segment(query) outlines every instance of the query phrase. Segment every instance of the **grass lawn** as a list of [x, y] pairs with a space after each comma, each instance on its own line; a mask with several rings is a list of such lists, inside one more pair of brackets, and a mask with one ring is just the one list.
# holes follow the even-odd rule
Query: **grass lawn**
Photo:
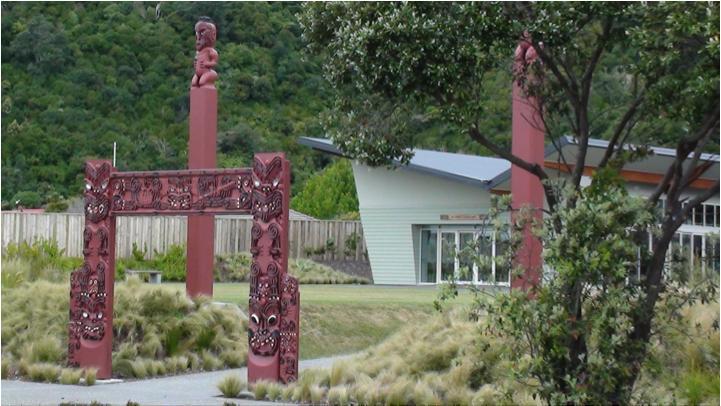
[[[333, 355], [350, 353], [363, 350], [381, 341], [404, 326], [413, 323], [425, 323], [428, 317], [434, 314], [433, 304], [437, 291], [435, 287], [411, 287], [363, 285], [301, 285], [301, 336], [300, 355], [302, 359], [308, 359]], [[249, 283], [215, 283], [214, 288], [214, 300], [237, 304], [247, 312]], [[453, 302], [459, 305], [471, 303], [472, 297], [468, 292], [464, 292]], [[179, 290], [185, 290], [184, 283], [168, 283], [162, 285]]]

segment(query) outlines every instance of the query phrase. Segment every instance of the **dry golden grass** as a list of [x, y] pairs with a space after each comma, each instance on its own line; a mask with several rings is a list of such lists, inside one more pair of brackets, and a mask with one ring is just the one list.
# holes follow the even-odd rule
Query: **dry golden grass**
[[[352, 404], [421, 405], [498, 405], [503, 404], [538, 405], [541, 401], [533, 398], [531, 388], [536, 382], [519, 382], [511, 372], [530, 362], [530, 357], [521, 357], [521, 361], [514, 361], [517, 349], [502, 340], [484, 334], [479, 323], [470, 321], [461, 308], [448, 313], [440, 314], [428, 319], [425, 323], [408, 326], [357, 358], [337, 362], [329, 369], [314, 369], [302, 371], [298, 381], [279, 390], [280, 400], [304, 403], [338, 405]], [[654, 360], [661, 363], [662, 368], [653, 375], [647, 366], [635, 389], [634, 401], [638, 403], [666, 404], [674, 400], [683, 404], [718, 404], [718, 384], [719, 334], [712, 327], [718, 320], [718, 305], [698, 305], [685, 310], [686, 331], [697, 331], [693, 336], [664, 333], [654, 349]]]
[[[115, 317], [113, 323], [114, 344], [113, 355], [114, 374], [118, 377], [144, 378], [190, 371], [213, 370], [244, 365], [247, 357], [247, 322], [234, 306], [216, 306], [206, 298], [190, 300], [181, 292], [131, 281], [117, 283], [115, 295]], [[22, 377], [40, 381], [57, 381], [60, 377], [60, 368], [67, 366], [68, 283], [53, 283], [45, 281], [35, 281], [2, 291], [2, 352], [4, 365], [3, 375], [10, 377]], [[75, 381], [74, 376], [66, 371], [62, 383]]]

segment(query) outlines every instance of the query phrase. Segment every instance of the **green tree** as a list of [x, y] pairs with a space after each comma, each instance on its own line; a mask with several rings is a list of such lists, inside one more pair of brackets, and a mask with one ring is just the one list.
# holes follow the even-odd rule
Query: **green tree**
[[352, 170], [349, 160], [339, 159], [308, 180], [303, 188], [290, 202], [293, 209], [320, 219], [331, 219], [358, 211], [358, 202]]
[[23, 191], [15, 194], [11, 200], [12, 207], [22, 206], [24, 208], [39, 208], [42, 203], [42, 196], [38, 192], [32, 191]]
[[[695, 207], [719, 192], [719, 182], [686, 203], [684, 193], [703, 162], [701, 152], [706, 149], [718, 150], [719, 103], [719, 5], [715, 3], [510, 3], [341, 3], [307, 4], [301, 23], [311, 51], [323, 57], [325, 74], [337, 96], [326, 123], [334, 143], [350, 156], [378, 166], [398, 157], [406, 162], [416, 141], [408, 129], [412, 118], [426, 111], [435, 111], [459, 133], [541, 179], [549, 211], [546, 233], [550, 242], [570, 241], [579, 253], [568, 258], [566, 273], [553, 283], [549, 300], [524, 301], [532, 311], [524, 314], [519, 306], [502, 307], [502, 321], [548, 316], [553, 311], [553, 349], [536, 352], [542, 365], [531, 372], [543, 382], [539, 394], [549, 401], [626, 403], [646, 357], [656, 315], [665, 315], [659, 310], [661, 295], [673, 288], [671, 281], [663, 277], [667, 251], [673, 235]], [[570, 178], [552, 182], [544, 168], [514, 155], [480, 126], [487, 110], [488, 75], [511, 65], [511, 52], [521, 40], [536, 49], [537, 61], [520, 69], [507, 70], [527, 95], [536, 97], [550, 142], [569, 132], [578, 142], [578, 153], [569, 164]], [[653, 193], [638, 208], [638, 202], [621, 197], [606, 176], [594, 177], [591, 189], [618, 197], [619, 202], [597, 201], [580, 187], [590, 138], [600, 133], [610, 142], [599, 164], [599, 173], [616, 173], [628, 163], [649, 154], [647, 144], [658, 141], [657, 132], [665, 132], [660, 140], [676, 149], [676, 158]], [[617, 246], [597, 248], [598, 238], [579, 238], [575, 209], [602, 210], [595, 218], [587, 213], [585, 219], [610, 220], [617, 224], [595, 231], [617, 241], [623, 227], [643, 227], [652, 234], [653, 253], [642, 252], [637, 262], [615, 267], [598, 263], [595, 275], [602, 275], [616, 291], [608, 296], [589, 293], [598, 281], [585, 275], [588, 265], [578, 255], [627, 257], [627, 253]], [[588, 350], [597, 338], [611, 345], [602, 352], [605, 361], [617, 363], [611, 375], [597, 368], [596, 354]], [[615, 320], [612, 316], [599, 319], [588, 314], [599, 309], [617, 310], [620, 302], [627, 307], [613, 324], [593, 324], [599, 320]], [[638, 262], [643, 278], [629, 281], [629, 289], [619, 288], [618, 272], [630, 273]], [[667, 203], [653, 223], [622, 217], [653, 213], [662, 195]], [[622, 78], [627, 85], [610, 90], [602, 87], [613, 77]], [[525, 345], [538, 344], [542, 331], [530, 331]], [[562, 250], [546, 258], [555, 266]], [[628, 143], [639, 146], [629, 152]]]

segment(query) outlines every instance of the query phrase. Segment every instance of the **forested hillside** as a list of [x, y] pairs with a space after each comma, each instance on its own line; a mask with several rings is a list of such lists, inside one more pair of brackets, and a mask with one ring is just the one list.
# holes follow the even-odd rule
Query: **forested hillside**
[[255, 3], [2, 3], [2, 200], [7, 203], [19, 191], [36, 191], [45, 196], [53, 190], [70, 197], [81, 192], [82, 162], [89, 157], [112, 158], [112, 142], [118, 142], [117, 167], [121, 170], [138, 170], [184, 168], [187, 162], [187, 140], [188, 90], [193, 71], [194, 41], [193, 25], [199, 16], [209, 15], [216, 21], [219, 33], [216, 47], [220, 53], [218, 163], [223, 166], [247, 166], [254, 151], [284, 150], [293, 162], [294, 191], [298, 190], [308, 176], [327, 163], [327, 159], [297, 144], [297, 136], [322, 136], [317, 117], [324, 108], [327, 92], [318, 64], [312, 59], [303, 57], [295, 15], [299, 5]]

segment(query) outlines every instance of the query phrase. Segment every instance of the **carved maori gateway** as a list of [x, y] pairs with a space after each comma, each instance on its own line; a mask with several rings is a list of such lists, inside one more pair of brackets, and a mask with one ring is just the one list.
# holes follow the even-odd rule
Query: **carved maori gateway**
[[[201, 238], [212, 240], [212, 215], [235, 214], [251, 214], [253, 218], [251, 249], [252, 257], [249, 303], [249, 332], [248, 381], [265, 379], [287, 383], [297, 379], [299, 338], [299, 290], [297, 280], [287, 273], [290, 181], [290, 165], [283, 153], [257, 153], [252, 168], [220, 169], [195, 169], [175, 171], [119, 172], [106, 160], [89, 160], [85, 167], [85, 197], [84, 262], [82, 267], [71, 274], [68, 355], [69, 363], [77, 367], [98, 369], [98, 378], [110, 378], [113, 332], [113, 300], [114, 294], [116, 217], [128, 215], [185, 215], [209, 220], [211, 226]], [[214, 163], [215, 128], [217, 95], [213, 83], [218, 75], [211, 69], [217, 60], [217, 53], [212, 49], [215, 39], [215, 25], [203, 18], [196, 26], [197, 50], [196, 73], [191, 84], [191, 154], [212, 144], [212, 154], [202, 151]], [[188, 278], [207, 279], [212, 296], [212, 269], [189, 269]], [[186, 289], [190, 296], [209, 293], [188, 282]], [[194, 143], [194, 125], [201, 127]], [[212, 258], [212, 252], [203, 251], [199, 255]], [[207, 165], [207, 161], [195, 164], [191, 158], [190, 166]], [[196, 122], [194, 115], [205, 117]]]
[[254, 168], [144, 172], [116, 172], [108, 160], [91, 160], [86, 163], [84, 254], [84, 265], [71, 274], [69, 339], [69, 360], [73, 366], [98, 368], [98, 377], [107, 378], [111, 375], [113, 296], [115, 265], [115, 218], [124, 215], [154, 215], [253, 214], [251, 253], [253, 257], [251, 271], [249, 313], [249, 380], [268, 379], [290, 382], [297, 378], [299, 318], [299, 293], [297, 280], [287, 273], [289, 191], [290, 187], [290, 166], [282, 153], [255, 154]]

